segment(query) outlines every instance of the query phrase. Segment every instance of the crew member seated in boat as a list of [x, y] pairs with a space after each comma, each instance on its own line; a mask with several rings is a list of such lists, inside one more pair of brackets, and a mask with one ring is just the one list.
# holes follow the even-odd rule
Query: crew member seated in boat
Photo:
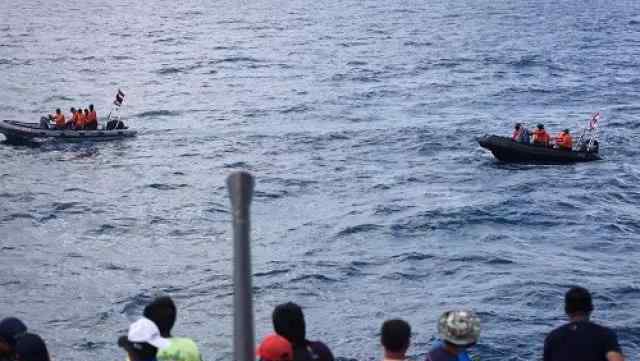
[[76, 130], [80, 130], [84, 129], [86, 121], [85, 117], [83, 113], [82, 108], [78, 108], [77, 114], [77, 118], [75, 124], [74, 122], [74, 127]]
[[92, 103], [89, 106], [86, 125], [86, 128], [92, 130], [96, 130], [98, 125], [97, 120], [97, 114]]
[[515, 126], [514, 131], [512, 135], [512, 140], [519, 143], [527, 143], [527, 145], [530, 141], [529, 131], [520, 123], [516, 123]]
[[556, 139], [556, 144], [560, 150], [572, 151], [572, 139], [569, 133], [569, 129], [565, 129]]
[[75, 108], [71, 106], [70, 111], [72, 114], [71, 118], [65, 124], [65, 128], [68, 129], [73, 129], [77, 121], [77, 113]]
[[56, 114], [52, 116], [53, 121], [54, 120], [56, 130], [57, 129], [64, 129], [66, 124], [64, 114], [62, 113], [60, 108], [57, 108], [55, 113]]
[[533, 134], [533, 144], [538, 145], [545, 146], [545, 147], [549, 145], [550, 140], [550, 136], [549, 135], [544, 128], [544, 124], [538, 124], [536, 129]]

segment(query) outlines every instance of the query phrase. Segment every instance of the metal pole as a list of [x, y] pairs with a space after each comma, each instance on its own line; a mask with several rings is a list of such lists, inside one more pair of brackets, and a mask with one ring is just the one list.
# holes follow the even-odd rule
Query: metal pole
[[231, 201], [233, 222], [233, 255], [234, 263], [233, 272], [234, 294], [233, 298], [234, 304], [234, 361], [255, 361], [254, 325], [252, 299], [251, 265], [250, 246], [250, 206], [254, 185], [254, 178], [248, 172], [234, 172], [226, 179]]

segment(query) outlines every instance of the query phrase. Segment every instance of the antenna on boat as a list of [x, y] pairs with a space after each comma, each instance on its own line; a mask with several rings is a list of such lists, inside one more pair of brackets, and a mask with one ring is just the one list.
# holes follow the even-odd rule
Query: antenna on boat
[[254, 177], [247, 172], [241, 171], [232, 173], [227, 179], [227, 185], [231, 200], [233, 225], [233, 276], [234, 292], [233, 296], [234, 306], [234, 332], [233, 345], [235, 361], [255, 361], [254, 326], [252, 296], [250, 240], [250, 205], [254, 187]]

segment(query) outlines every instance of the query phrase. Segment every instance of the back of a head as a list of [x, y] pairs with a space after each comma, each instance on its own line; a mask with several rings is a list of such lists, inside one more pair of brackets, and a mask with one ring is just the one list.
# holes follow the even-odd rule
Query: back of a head
[[94, 110], [94, 106], [95, 105], [91, 104], [90, 103], [89, 108], [92, 112]]
[[37, 335], [29, 333], [26, 333], [18, 339], [16, 346], [16, 355], [18, 360], [23, 361], [50, 361], [49, 354], [45, 343], [42, 338]]
[[384, 322], [381, 329], [381, 343], [385, 349], [385, 350], [396, 353], [404, 353], [408, 348], [410, 343], [411, 331], [410, 325], [406, 321], [399, 319], [392, 319]]
[[164, 337], [171, 337], [171, 330], [175, 323], [177, 315], [177, 309], [172, 299], [166, 295], [155, 299], [149, 304], [145, 308], [143, 313], [145, 317], [149, 319], [155, 323], [160, 331], [161, 335]]
[[586, 289], [582, 287], [572, 287], [565, 295], [565, 312], [569, 315], [573, 315], [581, 313], [588, 315], [593, 311], [593, 307], [592, 298], [590, 292]]
[[14, 317], [9, 317], [0, 321], [0, 337], [9, 344], [12, 348], [16, 346], [17, 338], [23, 334], [27, 332], [27, 328], [22, 321]]
[[293, 344], [294, 348], [304, 345], [306, 337], [306, 328], [303, 311], [297, 304], [290, 302], [276, 306], [273, 312], [272, 317], [274, 329], [276, 333], [288, 339]]

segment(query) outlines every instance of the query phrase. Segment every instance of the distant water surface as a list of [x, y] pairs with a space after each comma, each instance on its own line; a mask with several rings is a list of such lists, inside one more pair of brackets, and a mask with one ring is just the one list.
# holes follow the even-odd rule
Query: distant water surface
[[[0, 145], [0, 317], [16, 315], [45, 337], [56, 360], [120, 360], [124, 355], [115, 342], [156, 293], [173, 296], [180, 307], [175, 334], [194, 337], [208, 361], [232, 359], [231, 217], [224, 179], [232, 170], [247, 169], [258, 179], [253, 208], [254, 274], [258, 339], [270, 331], [270, 312], [276, 304], [292, 299], [305, 307], [309, 338], [325, 340], [339, 358], [379, 360], [378, 329], [385, 318], [401, 317], [410, 321], [414, 331], [411, 359], [422, 361], [436, 334], [436, 320], [443, 311], [455, 307], [475, 308], [482, 320], [482, 337], [475, 351], [484, 360], [540, 360], [544, 336], [563, 321], [563, 293], [574, 283], [588, 287], [595, 294], [595, 319], [615, 329], [630, 360], [640, 353], [640, 222], [640, 101], [640, 2], [630, 1], [337, 1], [325, 0], [261, 1], [0, 1], [0, 118], [34, 119], [57, 108], [94, 104], [104, 116], [118, 87], [126, 93], [125, 119], [141, 133], [135, 140], [98, 144], [48, 144], [35, 148]], [[485, 133], [509, 134], [514, 122], [543, 123], [554, 133], [566, 127], [577, 130], [594, 110], [603, 112], [602, 162], [564, 166], [523, 166], [499, 164], [474, 139]]]

